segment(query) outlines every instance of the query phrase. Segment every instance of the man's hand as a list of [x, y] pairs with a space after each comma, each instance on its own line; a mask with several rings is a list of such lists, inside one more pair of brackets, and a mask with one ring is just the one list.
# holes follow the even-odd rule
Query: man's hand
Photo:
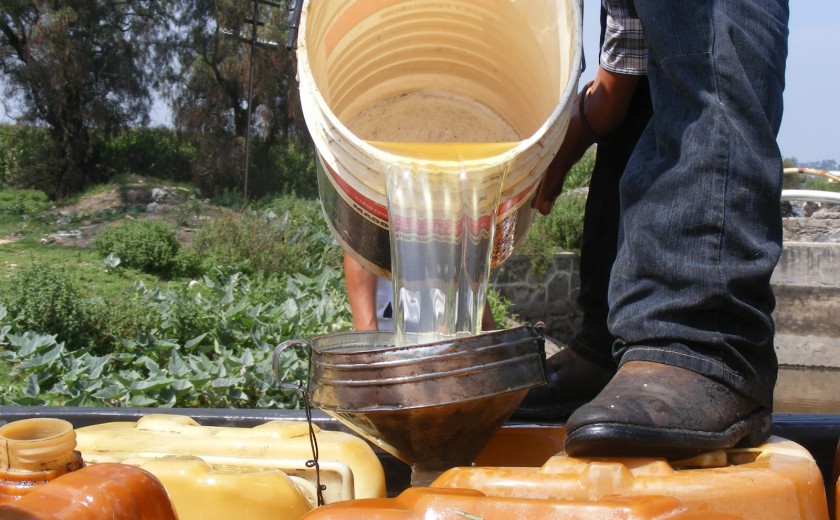
[[613, 73], [599, 67], [595, 80], [584, 88], [573, 105], [567, 132], [559, 150], [547, 169], [532, 205], [543, 215], [549, 214], [556, 198], [560, 195], [566, 175], [573, 165], [577, 162], [590, 146], [600, 139], [610, 135], [624, 120], [629, 104], [639, 80], [638, 76]]

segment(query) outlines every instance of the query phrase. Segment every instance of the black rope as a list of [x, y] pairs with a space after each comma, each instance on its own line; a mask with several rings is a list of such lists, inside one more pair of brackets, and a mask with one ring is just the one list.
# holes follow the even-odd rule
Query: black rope
[[308, 426], [310, 445], [313, 458], [305, 462], [306, 468], [315, 468], [317, 506], [321, 506], [325, 504], [323, 492], [326, 488], [326, 485], [321, 484], [319, 457], [319, 450], [312, 417], [312, 410], [307, 391], [303, 381], [296, 384], [282, 382], [281, 385], [284, 388], [299, 391], [303, 394], [304, 408]]

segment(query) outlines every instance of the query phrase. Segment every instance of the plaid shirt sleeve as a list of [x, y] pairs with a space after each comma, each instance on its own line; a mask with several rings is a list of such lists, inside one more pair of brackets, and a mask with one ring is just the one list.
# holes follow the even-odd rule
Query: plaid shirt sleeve
[[648, 52], [646, 43], [644, 39], [641, 23], [632, 7], [632, 3], [627, 0], [602, 0], [603, 5], [607, 12], [604, 39], [600, 55], [600, 65], [606, 70], [616, 73], [634, 75], [645, 75], [647, 70]]

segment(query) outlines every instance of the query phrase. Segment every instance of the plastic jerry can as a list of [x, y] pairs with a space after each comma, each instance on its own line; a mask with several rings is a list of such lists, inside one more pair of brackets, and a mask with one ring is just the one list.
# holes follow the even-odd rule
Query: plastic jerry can
[[691, 511], [706, 511], [721, 512], [752, 520], [826, 520], [829, 515], [821, 472], [811, 454], [798, 444], [773, 436], [760, 447], [713, 452], [685, 461], [669, 463], [662, 459], [638, 458], [572, 458], [563, 454], [552, 457], [541, 468], [499, 467], [452, 468], [433, 482], [434, 487], [476, 489], [490, 496], [596, 501], [608, 496], [664, 495], [676, 498]]
[[32, 418], [11, 422], [0, 428], [0, 504], [14, 502], [31, 491], [37, 486], [45, 484], [64, 474], [81, 469], [84, 464], [80, 453], [76, 449], [76, 437], [72, 425], [64, 420], [49, 418]]
[[7, 520], [85, 520], [105, 518], [112, 520], [176, 520], [177, 518], [163, 485], [152, 475], [138, 468], [120, 464], [103, 464], [86, 467], [63, 475], [35, 488], [15, 502], [0, 506], [0, 518]]
[[502, 427], [490, 440], [477, 457], [475, 462], [475, 466], [515, 466], [538, 467], [543, 465], [551, 457], [564, 451], [566, 432], [564, 425], [552, 425], [510, 424]]
[[[108, 462], [121, 462], [142, 464], [151, 459], [174, 455], [199, 457], [213, 468], [241, 468], [235, 471], [276, 469], [284, 472], [296, 482], [306, 495], [313, 496], [316, 484], [316, 471], [306, 463], [312, 458], [309, 434], [309, 425], [305, 422], [289, 421], [273, 421], [250, 428], [201, 426], [190, 417], [179, 415], [151, 414], [141, 418], [136, 422], [111, 422], [76, 429], [78, 448], [87, 463]], [[320, 483], [326, 486], [323, 495], [325, 503], [358, 498], [373, 498], [386, 496], [384, 470], [372, 448], [361, 438], [342, 432], [322, 430], [313, 424], [319, 452]], [[249, 492], [247, 485], [241, 492]]]
[[489, 497], [476, 490], [431, 488], [416, 487], [408, 489], [395, 498], [358, 500], [324, 506], [304, 515], [304, 520], [503, 520], [517, 519], [594, 520], [622, 519], [627, 520], [734, 520], [739, 518], [719, 513], [703, 512], [689, 512], [676, 498], [659, 496], [611, 497], [595, 502], [503, 497]]
[[299, 518], [313, 508], [310, 500], [315, 500], [314, 489], [308, 498], [301, 491], [283, 471], [277, 469], [229, 466], [213, 467], [199, 457], [189, 456], [168, 456], [145, 460], [125, 461], [154, 475], [162, 482], [168, 493], [179, 519], [224, 520], [242, 519], [255, 520], [290, 520]]
[[834, 520], [840, 519], [840, 439], [838, 442], [835, 454], [832, 475], [832, 481], [834, 484]]

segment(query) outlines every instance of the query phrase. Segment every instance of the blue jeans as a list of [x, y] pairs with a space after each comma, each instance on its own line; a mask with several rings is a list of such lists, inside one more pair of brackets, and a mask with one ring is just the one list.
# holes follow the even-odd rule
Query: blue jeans
[[773, 344], [774, 326], [771, 314], [775, 303], [769, 279], [781, 253], [782, 235], [780, 204], [782, 162], [776, 139], [781, 119], [787, 42], [788, 2], [783, 0], [694, 0], [687, 2], [634, 0], [650, 51], [649, 78], [653, 108], [652, 119], [636, 146], [620, 182], [621, 218], [617, 256], [611, 273], [608, 328], [617, 339], [612, 352], [618, 364], [633, 360], [658, 362], [690, 369], [723, 383], [770, 408], [778, 367]]

